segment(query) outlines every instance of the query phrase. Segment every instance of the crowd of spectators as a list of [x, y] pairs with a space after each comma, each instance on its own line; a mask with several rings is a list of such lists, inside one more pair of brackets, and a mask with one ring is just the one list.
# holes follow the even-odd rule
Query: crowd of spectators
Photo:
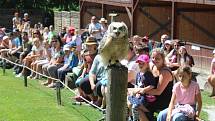
[[[91, 101], [98, 106], [105, 109], [106, 107], [106, 97], [108, 80], [106, 70], [97, 51], [97, 48], [103, 36], [105, 35], [108, 28], [108, 23], [106, 19], [102, 18], [98, 21], [95, 16], [91, 16], [91, 21], [86, 31], [82, 32], [73, 27], [63, 27], [61, 33], [56, 33], [53, 26], [43, 27], [41, 23], [35, 24], [34, 28], [30, 28], [30, 20], [29, 15], [25, 12], [23, 19], [20, 18], [18, 13], [15, 13], [13, 20], [13, 32], [7, 35], [5, 32], [5, 28], [0, 28], [0, 52], [1, 56], [15, 62], [26, 66], [37, 72], [53, 78], [58, 79], [67, 84], [70, 83], [70, 88], [77, 88], [79, 93], [79, 94], [72, 98], [78, 101], [83, 101], [81, 97], [83, 97]], [[131, 121], [141, 121], [154, 120], [154, 112], [158, 111], [162, 111], [158, 116], [158, 121], [171, 120], [171, 118], [176, 121], [181, 119], [198, 117], [201, 111], [201, 94], [198, 85], [192, 77], [191, 69], [194, 65], [194, 61], [191, 55], [187, 52], [186, 48], [180, 40], [171, 40], [167, 34], [163, 34], [160, 41], [155, 42], [146, 36], [143, 37], [136, 35], [129, 39], [129, 49], [127, 58], [126, 58], [120, 62], [128, 68], [128, 120]], [[45, 80], [41, 84], [49, 88], [56, 88], [56, 81], [50, 78], [44, 78], [40, 75], [28, 69], [15, 66], [14, 71], [16, 77], [20, 77], [27, 73], [29, 79], [36, 79]], [[208, 80], [214, 86], [214, 58], [212, 64], [211, 75]], [[191, 111], [186, 109], [191, 107], [195, 113], [194, 115], [186, 115]], [[87, 39], [82, 36], [82, 33], [88, 33]], [[181, 108], [185, 108], [185, 110], [180, 110]], [[215, 91], [211, 94], [214, 95]]]

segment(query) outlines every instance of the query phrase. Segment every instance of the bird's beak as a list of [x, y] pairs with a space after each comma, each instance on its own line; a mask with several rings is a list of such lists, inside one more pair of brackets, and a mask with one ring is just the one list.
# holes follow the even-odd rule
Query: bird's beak
[[115, 32], [116, 36], [119, 36], [120, 34], [120, 32]]

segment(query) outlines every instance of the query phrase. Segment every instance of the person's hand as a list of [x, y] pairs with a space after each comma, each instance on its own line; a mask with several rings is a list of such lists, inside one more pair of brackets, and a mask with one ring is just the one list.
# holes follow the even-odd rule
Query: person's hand
[[166, 121], [171, 121], [171, 116], [169, 115], [167, 115]]
[[77, 78], [79, 79], [85, 77], [82, 75]]
[[140, 89], [138, 93], [143, 94], [145, 93], [145, 90], [144, 89]]
[[199, 113], [200, 112], [196, 111], [196, 117], [199, 117]]
[[95, 90], [96, 85], [95, 84], [91, 84], [91, 90]]
[[133, 88], [127, 88], [127, 94], [128, 96], [132, 96], [133, 95], [133, 91], [132, 90]]
[[137, 93], [136, 96], [138, 98], [140, 98], [141, 94], [139, 93]]

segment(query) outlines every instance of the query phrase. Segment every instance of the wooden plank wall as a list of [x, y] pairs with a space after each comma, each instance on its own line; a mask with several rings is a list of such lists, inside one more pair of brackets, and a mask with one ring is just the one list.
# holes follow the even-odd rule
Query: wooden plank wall
[[[136, 10], [135, 17], [136, 17], [134, 21], [135, 21], [134, 29], [134, 33], [143, 36], [150, 36], [151, 39], [158, 41], [160, 41], [160, 36], [165, 33], [169, 35], [170, 35], [171, 29], [171, 8], [169, 7], [143, 7], [139, 6]], [[166, 27], [161, 29], [162, 25], [164, 25], [167, 24]]]
[[179, 26], [177, 35], [179, 39], [186, 40], [190, 42], [196, 43], [209, 46], [215, 47], [215, 25], [213, 21], [215, 20], [215, 12], [181, 12], [178, 18], [178, 26]]
[[[92, 3], [88, 3], [86, 4], [85, 2], [84, 9], [84, 10], [81, 16], [82, 16], [82, 23], [81, 27], [82, 29], [86, 27], [90, 22], [91, 16], [95, 15], [96, 16], [98, 20], [102, 17], [102, 13], [101, 4]], [[121, 21], [125, 22], [125, 23], [129, 29], [129, 34], [130, 32], [130, 28], [131, 26], [130, 21], [128, 17], [127, 13], [124, 7], [120, 7], [105, 5], [105, 10], [104, 17], [108, 20], [108, 24], [110, 24], [111, 19], [109, 15], [109, 13], [115, 12], [118, 13], [118, 16], [115, 17], [115, 21], [121, 22]]]
[[188, 44], [186, 45], [185, 45], [187, 50], [189, 54], [193, 56], [195, 63], [195, 67], [200, 68], [204, 71], [205, 69], [205, 71], [209, 71], [210, 69], [210, 65], [213, 58], [213, 49], [208, 48], [204, 47], [200, 47], [200, 50], [196, 50], [192, 49], [192, 44]]

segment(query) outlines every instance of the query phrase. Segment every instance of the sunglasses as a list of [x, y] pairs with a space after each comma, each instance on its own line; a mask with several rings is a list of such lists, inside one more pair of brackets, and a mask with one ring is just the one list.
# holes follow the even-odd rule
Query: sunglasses
[[58, 42], [56, 41], [51, 41], [54, 42]]

